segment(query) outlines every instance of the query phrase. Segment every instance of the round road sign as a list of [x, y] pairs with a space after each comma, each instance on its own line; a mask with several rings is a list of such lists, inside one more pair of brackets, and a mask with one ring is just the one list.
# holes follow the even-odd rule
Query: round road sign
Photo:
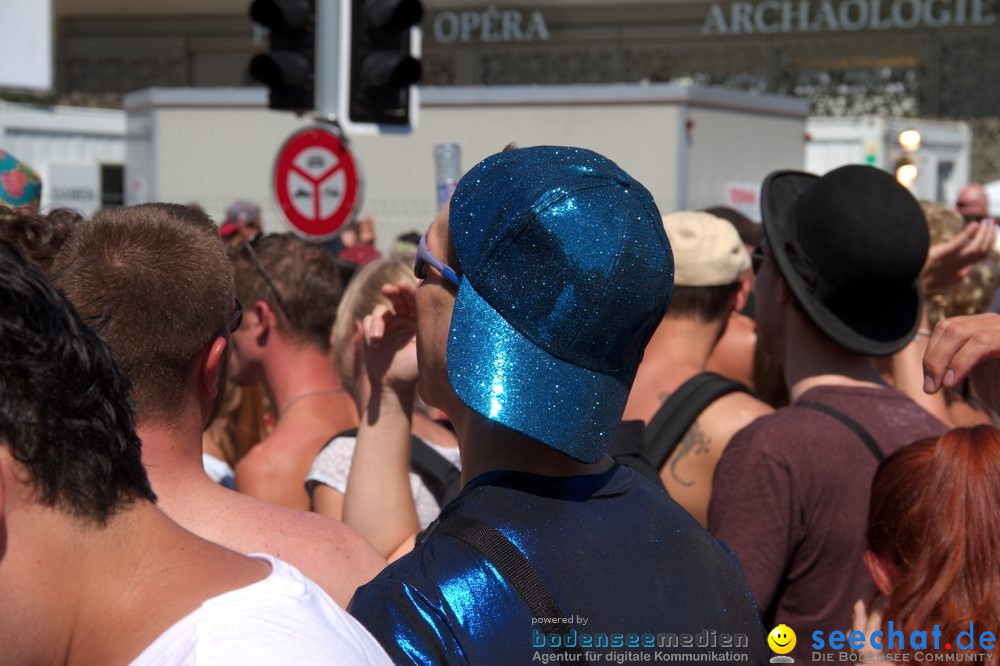
[[324, 240], [334, 236], [351, 217], [360, 201], [360, 180], [357, 162], [353, 154], [336, 133], [322, 126], [315, 126], [298, 131], [289, 138], [279, 151], [274, 167], [273, 184], [275, 197], [285, 218], [297, 233], [312, 240]]

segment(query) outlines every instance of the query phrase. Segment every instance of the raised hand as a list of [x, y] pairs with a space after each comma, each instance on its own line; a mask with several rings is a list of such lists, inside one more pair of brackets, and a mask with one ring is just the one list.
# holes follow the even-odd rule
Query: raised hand
[[974, 265], [987, 258], [994, 245], [997, 233], [995, 225], [991, 219], [983, 222], [974, 222], [966, 225], [961, 232], [952, 240], [934, 245], [930, 248], [927, 261], [921, 272], [921, 283], [926, 291], [936, 291], [947, 287], [959, 281], [972, 270]]
[[379, 305], [361, 321], [362, 333], [362, 351], [367, 377], [373, 390], [389, 390], [397, 392], [413, 392], [417, 380], [416, 337], [416, 311], [413, 285], [402, 281], [395, 285], [387, 285], [382, 288], [383, 294], [390, 300], [391, 306]]
[[940, 321], [934, 329], [923, 360], [924, 374], [924, 392], [931, 393], [943, 387], [955, 387], [969, 375], [977, 395], [996, 411], [999, 406], [996, 388], [1000, 377], [1000, 315], [992, 312], [978, 315], [955, 317]]
[[857, 600], [852, 610], [852, 631], [861, 631], [866, 637], [865, 647], [858, 649], [851, 648], [853, 653], [869, 657], [865, 660], [876, 660], [875, 655], [879, 655], [883, 650], [872, 647], [870, 640], [873, 633], [882, 629], [885, 610], [888, 604], [888, 598], [880, 597], [872, 603], [870, 612], [862, 599]]

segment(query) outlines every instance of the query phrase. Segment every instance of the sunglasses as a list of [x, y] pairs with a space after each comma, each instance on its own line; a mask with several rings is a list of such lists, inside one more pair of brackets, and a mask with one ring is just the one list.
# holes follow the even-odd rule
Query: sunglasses
[[254, 244], [265, 235], [263, 234], [257, 234], [239, 246], [240, 252], [245, 252], [260, 274], [268, 288], [274, 296], [278, 306], [286, 316], [288, 311], [281, 296], [267, 272], [261, 263], [254, 248]]
[[233, 333], [240, 327], [244, 312], [243, 305], [239, 299], [234, 299], [235, 303], [233, 312], [227, 324], [229, 332]]
[[451, 268], [441, 262], [430, 253], [426, 241], [427, 236], [425, 233], [420, 239], [418, 243], [417, 254], [414, 266], [414, 273], [417, 278], [421, 280], [425, 279], [428, 271], [427, 266], [430, 265], [439, 271], [444, 277], [457, 286], [461, 283], [458, 274]]
[[226, 322], [213, 332], [206, 343], [200, 347], [203, 349], [217, 339], [224, 336], [227, 330], [231, 334], [235, 332], [240, 326], [243, 318], [244, 310], [242, 303], [239, 299], [235, 299], [233, 311]]

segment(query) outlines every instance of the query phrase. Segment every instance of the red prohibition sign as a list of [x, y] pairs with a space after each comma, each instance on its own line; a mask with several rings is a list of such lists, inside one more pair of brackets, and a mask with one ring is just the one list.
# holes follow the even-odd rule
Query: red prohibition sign
[[273, 184], [276, 199], [285, 218], [299, 234], [315, 240], [322, 240], [334, 236], [352, 216], [360, 200], [360, 182], [357, 162], [353, 154], [336, 133], [319, 126], [302, 130], [292, 135], [279, 151], [274, 167]]

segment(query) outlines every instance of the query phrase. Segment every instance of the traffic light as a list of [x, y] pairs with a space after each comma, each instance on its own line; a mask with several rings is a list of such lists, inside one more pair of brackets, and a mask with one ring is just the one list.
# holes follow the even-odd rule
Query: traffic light
[[894, 173], [897, 181], [907, 188], [912, 188], [919, 175], [919, 169], [917, 164], [909, 157], [903, 156], [897, 160], [894, 166]]
[[901, 131], [898, 135], [897, 139], [900, 146], [906, 153], [912, 153], [918, 151], [922, 144], [922, 137], [919, 131], [911, 128]]
[[315, 0], [253, 0], [250, 9], [250, 14], [253, 21], [270, 29], [269, 52], [256, 55], [250, 62], [250, 75], [270, 88], [269, 105], [271, 109], [304, 112], [314, 109], [314, 51], [315, 29]]
[[894, 167], [894, 171], [897, 181], [905, 187], [912, 189], [920, 174], [920, 170], [918, 164], [921, 160], [920, 156], [915, 154], [921, 148], [922, 138], [920, 132], [911, 128], [899, 132], [897, 139], [900, 146], [905, 153], [896, 160]]
[[346, 104], [342, 104], [341, 121], [347, 128], [366, 130], [377, 127], [381, 131], [407, 131], [414, 125], [417, 104], [414, 86], [421, 78], [419, 24], [423, 16], [423, 5], [417, 0], [340, 0], [350, 5], [350, 13], [341, 33], [350, 40], [346, 50], [348, 54], [344, 85]]

